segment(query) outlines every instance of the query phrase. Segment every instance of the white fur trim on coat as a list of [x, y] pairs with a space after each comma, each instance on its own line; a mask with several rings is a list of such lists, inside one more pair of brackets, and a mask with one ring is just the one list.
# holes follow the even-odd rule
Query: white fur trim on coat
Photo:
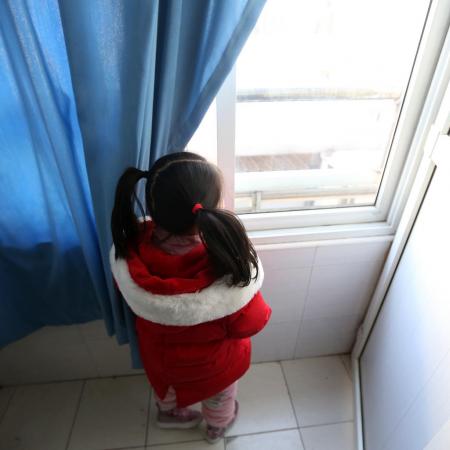
[[[186, 326], [194, 325], [218, 319], [234, 313], [246, 305], [260, 289], [263, 281], [264, 276], [262, 264], [258, 260], [258, 277], [245, 287], [227, 286], [225, 277], [217, 280], [209, 286], [197, 292], [171, 295], [154, 294], [138, 286], [130, 275], [126, 260], [121, 258], [115, 260], [115, 250], [113, 246], [110, 252], [110, 259], [111, 269], [120, 291], [133, 312], [138, 316], [156, 323], [167, 325]], [[255, 270], [253, 267], [253, 275]]]

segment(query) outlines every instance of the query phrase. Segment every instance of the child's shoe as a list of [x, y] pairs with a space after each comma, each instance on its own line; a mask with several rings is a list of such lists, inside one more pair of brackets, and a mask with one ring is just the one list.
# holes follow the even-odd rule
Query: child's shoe
[[171, 410], [167, 411], [161, 411], [158, 406], [158, 412], [157, 416], [156, 423], [159, 428], [168, 429], [187, 429], [197, 427], [203, 419], [202, 414], [198, 411], [193, 410], [188, 408], [175, 408]]
[[232, 426], [235, 421], [238, 414], [239, 404], [237, 400], [235, 402], [235, 410], [234, 417], [226, 427], [215, 427], [207, 424], [206, 430], [205, 437], [209, 444], [213, 444], [215, 443], [224, 437], [226, 431]]

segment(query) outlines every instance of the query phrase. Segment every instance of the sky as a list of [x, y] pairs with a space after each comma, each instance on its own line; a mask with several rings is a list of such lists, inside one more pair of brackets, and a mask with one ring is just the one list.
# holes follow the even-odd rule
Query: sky
[[408, 77], [417, 47], [429, 4], [429, 0], [268, 0], [254, 29], [240, 55], [237, 64], [237, 89], [301, 87], [335, 87], [368, 88], [402, 92]]
[[[236, 107], [236, 156], [275, 155], [281, 153], [334, 153], [332, 164], [346, 167], [351, 163], [356, 169], [369, 166], [378, 173], [382, 170], [420, 39], [430, 1], [426, 0], [268, 0], [236, 63], [236, 78], [237, 90], [294, 88], [370, 90], [391, 96], [391, 100], [307, 101], [268, 103], [238, 103]], [[213, 105], [188, 148], [215, 160], [216, 132], [215, 106]]]

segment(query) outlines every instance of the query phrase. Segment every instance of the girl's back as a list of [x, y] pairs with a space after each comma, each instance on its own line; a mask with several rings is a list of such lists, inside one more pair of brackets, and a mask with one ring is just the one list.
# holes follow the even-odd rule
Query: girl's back
[[[172, 417], [191, 404], [204, 401], [203, 413], [208, 424], [207, 439], [213, 442], [212, 435], [220, 437], [236, 415], [234, 395], [221, 395], [233, 403], [232, 410], [223, 402], [224, 412], [219, 418], [208, 409], [208, 400], [221, 393], [236, 391], [229, 388], [249, 369], [251, 353], [250, 337], [262, 329], [269, 319], [271, 311], [259, 292], [263, 278], [262, 267], [241, 223], [233, 214], [218, 208], [221, 196], [221, 178], [217, 168], [197, 155], [184, 152], [167, 156], [156, 162], [149, 173], [129, 168], [119, 180], [112, 220], [114, 246], [111, 251], [111, 266], [118, 288], [136, 316], [136, 326], [142, 360], [149, 380], [157, 394], [161, 415], [166, 405], [163, 399], [172, 398], [171, 409], [164, 413], [171, 414], [171, 424], [175, 426], [188, 422]], [[153, 220], [138, 221], [133, 212], [134, 188], [140, 178], [146, 178], [146, 206]]]

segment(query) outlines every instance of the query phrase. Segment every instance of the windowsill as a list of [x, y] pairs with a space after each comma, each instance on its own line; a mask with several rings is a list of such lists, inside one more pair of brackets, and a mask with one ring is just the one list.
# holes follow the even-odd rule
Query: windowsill
[[299, 246], [297, 247], [308, 246], [315, 242], [346, 239], [346, 240], [362, 238], [374, 238], [384, 240], [392, 240], [395, 232], [394, 228], [386, 222], [377, 222], [377, 223], [338, 225], [320, 226], [297, 228], [290, 228], [254, 231], [249, 231], [248, 235], [255, 246], [262, 246], [266, 248], [271, 245], [280, 245], [288, 247]]

